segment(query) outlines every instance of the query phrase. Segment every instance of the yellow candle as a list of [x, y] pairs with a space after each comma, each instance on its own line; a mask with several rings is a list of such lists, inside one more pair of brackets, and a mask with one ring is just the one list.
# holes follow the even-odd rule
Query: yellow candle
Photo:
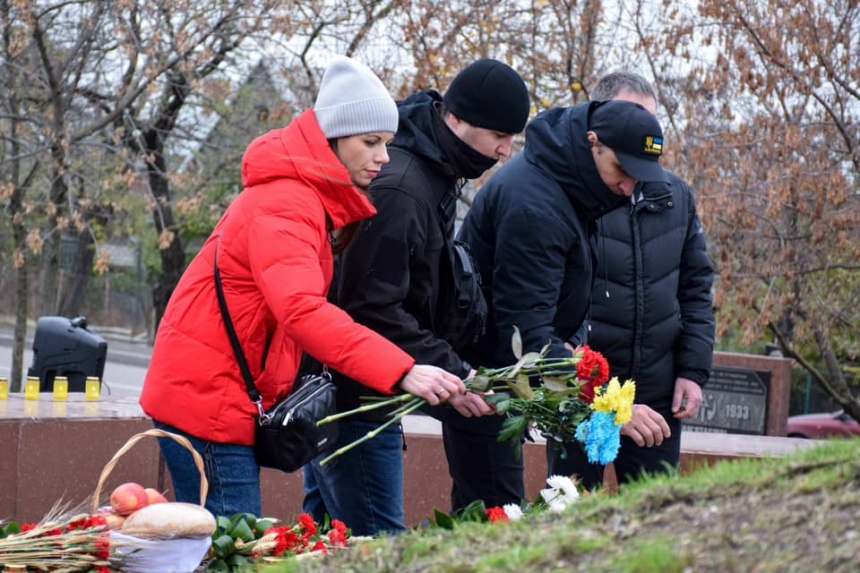
[[56, 376], [54, 380], [53, 391], [53, 397], [55, 401], [67, 401], [68, 397], [68, 378], [65, 376]]
[[9, 388], [9, 382], [7, 377], [0, 377], [0, 401], [4, 401], [8, 400]]
[[85, 401], [98, 401], [100, 398], [100, 390], [101, 384], [99, 378], [92, 376], [86, 377], [85, 388]]
[[37, 377], [27, 377], [25, 385], [25, 400], [39, 400], [40, 392], [40, 379]]

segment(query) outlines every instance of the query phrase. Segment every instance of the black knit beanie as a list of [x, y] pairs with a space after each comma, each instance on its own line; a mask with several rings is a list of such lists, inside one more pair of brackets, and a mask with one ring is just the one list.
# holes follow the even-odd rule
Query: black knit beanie
[[524, 81], [517, 72], [504, 63], [491, 59], [483, 59], [474, 63], [459, 73], [451, 83], [443, 98], [444, 105], [452, 114], [474, 126], [514, 135], [523, 131], [528, 119], [530, 107], [529, 94]]

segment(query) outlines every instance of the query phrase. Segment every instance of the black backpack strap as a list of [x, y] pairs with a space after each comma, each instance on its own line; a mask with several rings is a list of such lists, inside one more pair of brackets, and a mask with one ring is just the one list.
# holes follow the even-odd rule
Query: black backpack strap
[[456, 209], [454, 205], [458, 199], [458, 195], [456, 191], [456, 181], [445, 177], [429, 166], [426, 161], [419, 157], [409, 150], [397, 147], [390, 147], [388, 155], [401, 154], [409, 157], [421, 172], [427, 182], [427, 186], [434, 195], [436, 200], [438, 218], [445, 241], [449, 243], [449, 230], [456, 216]]
[[449, 228], [456, 217], [456, 208], [457, 196], [446, 189], [438, 204], [438, 208], [441, 222], [443, 226], [443, 233], [447, 241]]
[[246, 385], [248, 394], [253, 402], [257, 407], [260, 417], [260, 422], [265, 423], [267, 416], [262, 405], [262, 398], [255, 384], [228, 310], [226, 299], [223, 289], [218, 264], [218, 253], [220, 246], [220, 236], [215, 250], [214, 265], [214, 276], [219, 305], [226, 330], [232, 346], [244, 380]]

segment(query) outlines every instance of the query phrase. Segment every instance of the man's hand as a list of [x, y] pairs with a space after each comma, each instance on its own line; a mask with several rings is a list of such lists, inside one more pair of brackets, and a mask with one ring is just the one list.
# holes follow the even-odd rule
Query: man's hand
[[681, 377], [676, 378], [672, 407], [673, 416], [678, 419], [696, 418], [703, 400], [702, 388], [695, 381]]
[[671, 431], [665, 419], [658, 413], [648, 406], [640, 404], [634, 404], [632, 408], [632, 417], [630, 422], [622, 426], [621, 434], [630, 437], [640, 447], [650, 447], [661, 444], [664, 439], [671, 436]]
[[486, 402], [480, 394], [469, 392], [463, 395], [455, 395], [449, 398], [448, 402], [459, 414], [467, 418], [474, 417], [480, 417], [492, 414], [495, 414], [495, 409]]
[[[496, 413], [494, 407], [490, 405], [482, 398], [483, 394], [468, 392], [466, 394], [453, 396], [448, 401], [451, 406], [461, 415], [465, 417], [481, 417], [487, 415]], [[477, 373], [475, 369], [472, 369], [466, 379], [471, 379], [475, 377]], [[486, 394], [491, 394], [491, 391]]]

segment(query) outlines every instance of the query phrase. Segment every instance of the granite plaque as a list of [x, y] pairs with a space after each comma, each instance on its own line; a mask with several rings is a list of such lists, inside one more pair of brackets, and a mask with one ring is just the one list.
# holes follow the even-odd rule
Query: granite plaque
[[760, 435], [765, 435], [771, 372], [738, 368], [717, 366], [712, 371], [708, 382], [703, 389], [703, 403], [696, 418], [684, 421], [684, 429], [688, 431]]

